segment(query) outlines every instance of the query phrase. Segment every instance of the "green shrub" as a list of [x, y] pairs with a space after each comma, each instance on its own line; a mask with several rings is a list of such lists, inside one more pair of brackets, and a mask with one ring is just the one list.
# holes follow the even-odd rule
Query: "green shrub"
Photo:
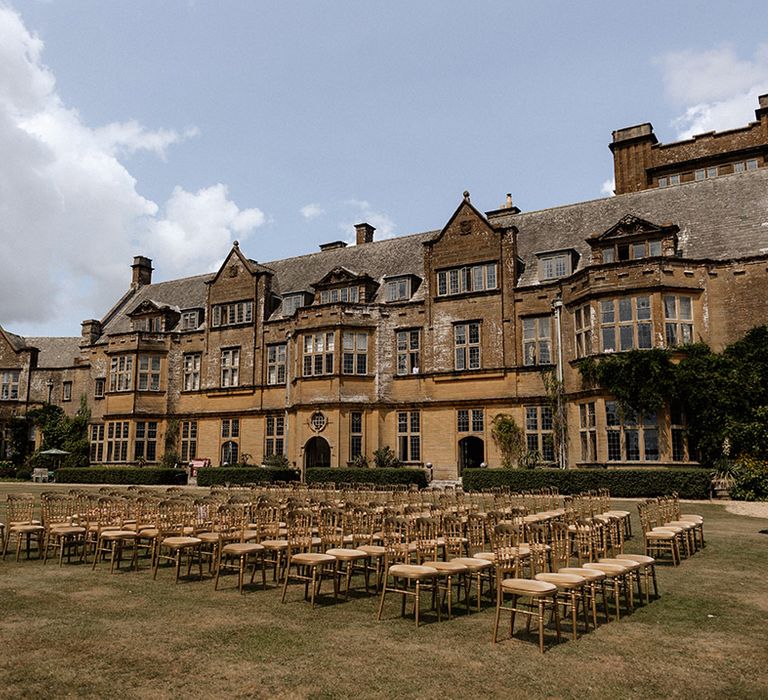
[[768, 462], [751, 458], [741, 458], [734, 464], [733, 475], [734, 483], [729, 490], [729, 495], [736, 500], [759, 501], [768, 500]]
[[698, 468], [684, 469], [661, 469], [657, 470], [629, 469], [606, 470], [600, 469], [577, 469], [571, 470], [549, 469], [518, 470], [498, 469], [466, 469], [463, 473], [463, 488], [468, 491], [488, 489], [494, 487], [506, 486], [515, 491], [522, 491], [553, 487], [557, 488], [561, 494], [568, 495], [601, 488], [608, 488], [613, 498], [653, 497], [677, 492], [682, 499], [705, 499], [709, 497], [711, 479], [709, 470]]
[[204, 486], [233, 484], [266, 483], [297, 481], [299, 477], [299, 472], [290, 468], [252, 467], [222, 467], [200, 468], [197, 473], [197, 485]]
[[376, 450], [375, 450], [373, 455], [375, 468], [382, 469], [398, 468], [402, 466], [402, 463], [391, 448], [389, 446], [385, 446]]
[[284, 455], [280, 454], [271, 454], [264, 460], [264, 464], [269, 468], [276, 469], [290, 469], [291, 467], [290, 463]]
[[15, 478], [17, 469], [11, 462], [7, 461], [0, 461], [0, 478]]
[[419, 468], [384, 468], [364, 469], [354, 468], [310, 468], [306, 470], [306, 483], [311, 484], [330, 482], [339, 483], [369, 483], [378, 485], [413, 484], [421, 488], [427, 487], [427, 471]]
[[75, 468], [61, 468], [56, 471], [56, 483], [82, 483], [142, 485], [187, 485], [187, 475], [184, 470], [163, 468], [115, 467], [97, 466], [99, 467]]

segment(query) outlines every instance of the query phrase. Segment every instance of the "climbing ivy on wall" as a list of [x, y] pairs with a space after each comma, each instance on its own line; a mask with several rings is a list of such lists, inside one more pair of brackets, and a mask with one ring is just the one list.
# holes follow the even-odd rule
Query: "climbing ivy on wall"
[[712, 465], [723, 456], [723, 445], [727, 437], [732, 457], [747, 456], [768, 460], [768, 326], [760, 326], [749, 331], [744, 338], [729, 346], [721, 353], [716, 353], [702, 343], [672, 350], [658, 349], [633, 351], [599, 358], [584, 358], [577, 363], [586, 388], [600, 386], [613, 395], [623, 410], [633, 410], [639, 413], [654, 413], [671, 401], [678, 401], [686, 416], [689, 441], [703, 464]]

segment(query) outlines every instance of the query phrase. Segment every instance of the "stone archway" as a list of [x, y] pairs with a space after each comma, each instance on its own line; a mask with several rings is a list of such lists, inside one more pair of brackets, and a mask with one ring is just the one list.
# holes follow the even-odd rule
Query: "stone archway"
[[309, 439], [304, 446], [304, 468], [323, 467], [330, 467], [330, 447], [328, 442], [320, 436], [316, 436]]
[[461, 476], [465, 468], [478, 468], [485, 460], [484, 447], [484, 443], [481, 438], [474, 436], [467, 436], [459, 441], [459, 476]]

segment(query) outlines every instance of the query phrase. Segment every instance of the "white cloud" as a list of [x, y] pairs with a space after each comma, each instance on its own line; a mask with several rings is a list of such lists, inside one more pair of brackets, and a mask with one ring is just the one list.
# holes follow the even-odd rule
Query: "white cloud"
[[676, 130], [677, 138], [684, 139], [696, 134], [714, 130], [719, 131], [744, 125], [757, 105], [757, 96], [768, 91], [768, 44], [762, 44], [755, 51], [751, 59], [745, 59], [738, 56], [732, 47], [724, 46], [707, 51], [698, 52], [689, 50], [670, 52], [659, 60], [666, 92], [671, 101], [685, 108], [684, 112], [672, 121], [672, 125]]
[[349, 218], [353, 213], [347, 213], [344, 220], [339, 225], [339, 229], [346, 233], [348, 242], [354, 242], [355, 238], [354, 224], [365, 222], [375, 227], [375, 239], [378, 240], [389, 238], [395, 235], [396, 229], [396, 225], [389, 216], [382, 212], [374, 210], [368, 201], [353, 199], [343, 202], [347, 209], [354, 212], [355, 220], [350, 222]]
[[221, 183], [190, 193], [177, 186], [165, 206], [163, 217], [150, 224], [152, 234], [148, 241], [148, 249], [152, 255], [163, 261], [164, 269], [168, 274], [179, 275], [188, 274], [188, 270], [210, 261], [210, 251], [215, 251], [217, 255], [233, 243], [233, 233], [244, 239], [265, 222], [265, 215], [257, 208], [241, 210], [229, 199], [227, 187]]
[[219, 184], [191, 193], [177, 187], [164, 207], [138, 194], [135, 179], [118, 157], [143, 150], [164, 158], [169, 147], [198, 134], [194, 127], [180, 133], [169, 129], [148, 130], [135, 120], [92, 127], [83, 122], [77, 110], [65, 105], [57, 94], [53, 72], [42, 63], [43, 41], [27, 30], [18, 14], [0, 2], [0, 280], [0, 323], [11, 330], [32, 335], [42, 333], [78, 334], [80, 320], [103, 315], [107, 306], [127, 289], [130, 278], [129, 266], [135, 253], [156, 257], [163, 276], [192, 270], [206, 269], [235, 238], [244, 238], [265, 221], [259, 209], [241, 209], [230, 199], [225, 185]]
[[325, 210], [321, 208], [317, 203], [311, 203], [304, 206], [299, 210], [301, 214], [305, 219], [310, 220], [314, 219], [325, 214]]
[[611, 178], [608, 180], [604, 181], [601, 187], [600, 191], [601, 195], [606, 196], [613, 196], [615, 189], [615, 178]]

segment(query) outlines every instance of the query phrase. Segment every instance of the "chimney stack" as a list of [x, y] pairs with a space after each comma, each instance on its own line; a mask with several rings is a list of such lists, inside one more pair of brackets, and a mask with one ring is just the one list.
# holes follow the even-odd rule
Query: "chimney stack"
[[361, 223], [356, 225], [355, 224], [356, 234], [356, 244], [360, 245], [373, 242], [375, 227], [374, 227], [367, 223]]
[[151, 259], [143, 256], [135, 256], [132, 266], [132, 275], [131, 288], [136, 289], [142, 286], [151, 284], [152, 280], [152, 271], [153, 271]]
[[82, 322], [81, 327], [81, 345], [91, 345], [98, 340], [102, 333], [102, 327], [100, 321], [95, 319], [90, 319]]

